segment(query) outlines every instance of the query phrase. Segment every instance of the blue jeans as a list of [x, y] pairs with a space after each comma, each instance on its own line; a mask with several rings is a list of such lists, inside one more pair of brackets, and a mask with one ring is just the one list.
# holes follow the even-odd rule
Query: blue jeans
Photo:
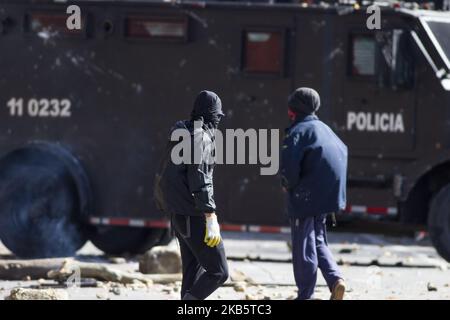
[[293, 264], [295, 280], [298, 288], [298, 299], [309, 299], [313, 297], [315, 287], [317, 280], [317, 271], [320, 269], [330, 290], [331, 291], [337, 280], [342, 279], [342, 275], [328, 247], [326, 231], [326, 221], [327, 213], [313, 217], [303, 218], [291, 218], [291, 227]]

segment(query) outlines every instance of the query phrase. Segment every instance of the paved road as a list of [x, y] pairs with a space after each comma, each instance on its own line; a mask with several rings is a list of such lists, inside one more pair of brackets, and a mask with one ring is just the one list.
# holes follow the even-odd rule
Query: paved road
[[[450, 264], [439, 257], [427, 240], [417, 241], [411, 238], [397, 238], [367, 234], [341, 233], [330, 233], [329, 242], [335, 256], [341, 266], [348, 283], [347, 299], [450, 299]], [[243, 273], [252, 279], [255, 284], [250, 286], [238, 287], [228, 284], [212, 295], [211, 299], [290, 299], [296, 295], [291, 264], [290, 263], [289, 235], [273, 235], [230, 233], [224, 233], [231, 274]], [[110, 285], [91, 288], [71, 288], [67, 290], [71, 299], [179, 299], [179, 283], [170, 285], [156, 285], [149, 287], [133, 285], [112, 290]], [[0, 298], [5, 298], [13, 287], [29, 287], [37, 284], [37, 281], [0, 281]], [[89, 242], [79, 253], [80, 259], [93, 258], [102, 263], [109, 261]], [[320, 274], [316, 294], [317, 298], [328, 299], [330, 294]], [[128, 258], [124, 263], [114, 264], [114, 267], [126, 270], [137, 270], [137, 260]], [[7, 250], [0, 246], [0, 254], [8, 254]], [[174, 240], [169, 246], [177, 247]]]

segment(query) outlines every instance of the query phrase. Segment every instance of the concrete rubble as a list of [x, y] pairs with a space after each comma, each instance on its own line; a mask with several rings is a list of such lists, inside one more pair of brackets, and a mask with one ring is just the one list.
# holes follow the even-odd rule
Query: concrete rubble
[[233, 287], [236, 292], [245, 292], [247, 287], [247, 284], [244, 282], [239, 282], [235, 283]]
[[436, 286], [429, 282], [427, 284], [427, 290], [430, 291], [436, 291], [438, 290]]
[[[181, 262], [176, 242], [166, 247], [157, 247], [140, 256], [112, 257], [106, 256], [91, 245], [81, 250], [79, 256], [67, 259], [49, 259], [21, 260], [15, 258], [0, 246], [0, 299], [81, 299], [104, 300], [129, 299], [179, 299], [181, 288]], [[331, 248], [342, 269], [348, 285], [346, 297], [352, 299], [450, 299], [449, 264], [438, 257], [434, 250], [428, 245], [406, 242], [367, 235], [346, 235], [345, 240], [341, 234], [330, 233]], [[257, 236], [253, 234], [244, 239], [240, 233], [226, 238], [226, 248], [229, 261], [230, 278], [217, 292], [212, 295], [210, 299], [254, 300], [293, 299], [298, 295], [293, 276], [290, 251], [287, 245], [288, 236], [274, 235], [268, 241], [269, 235]], [[321, 299], [329, 299], [330, 294], [323, 278], [319, 275], [316, 296]], [[74, 278], [74, 270], [79, 270], [79, 279]]]
[[181, 258], [179, 250], [172, 248], [164, 246], [157, 246], [143, 254], [139, 261], [139, 271], [144, 274], [169, 274], [180, 273], [182, 268], [181, 263]]
[[67, 291], [60, 289], [39, 289], [19, 288], [15, 288], [11, 290], [11, 291], [9, 296], [4, 300], [68, 300], [69, 297]]

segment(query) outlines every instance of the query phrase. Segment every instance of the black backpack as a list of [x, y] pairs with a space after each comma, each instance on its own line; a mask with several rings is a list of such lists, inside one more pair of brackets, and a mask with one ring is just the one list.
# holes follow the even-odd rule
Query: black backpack
[[154, 184], [154, 188], [153, 193], [155, 204], [158, 210], [165, 214], [166, 216], [170, 216], [166, 206], [164, 194], [161, 184], [165, 172], [169, 163], [172, 149], [176, 144], [178, 142], [171, 141], [169, 140], [166, 146], [165, 150], [161, 159], [159, 165], [158, 169], [155, 175]]

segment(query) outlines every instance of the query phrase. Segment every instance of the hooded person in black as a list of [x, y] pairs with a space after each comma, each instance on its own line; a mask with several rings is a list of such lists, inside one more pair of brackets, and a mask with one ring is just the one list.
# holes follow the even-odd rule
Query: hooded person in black
[[[215, 132], [223, 115], [221, 100], [213, 91], [201, 91], [195, 100], [190, 120], [177, 121], [169, 136], [172, 137], [175, 130], [181, 130], [185, 137], [189, 137], [192, 154], [188, 163], [179, 163], [167, 155], [157, 176], [157, 183], [155, 183], [155, 197], [158, 207], [171, 217], [172, 227], [179, 242], [182, 261], [183, 276], [181, 292], [181, 298], [185, 300], [192, 300], [205, 299], [226, 281], [228, 277], [228, 269], [223, 242], [220, 233], [220, 229], [215, 212], [216, 208], [214, 199], [213, 174], [215, 151]], [[171, 142], [170, 154], [176, 144]]]
[[222, 111], [222, 104], [220, 98], [213, 92], [204, 90], [199, 93], [194, 103], [193, 109], [191, 113], [191, 120], [195, 121], [198, 120], [202, 121], [209, 127], [215, 129], [217, 128], [219, 124], [221, 119], [224, 115]]

